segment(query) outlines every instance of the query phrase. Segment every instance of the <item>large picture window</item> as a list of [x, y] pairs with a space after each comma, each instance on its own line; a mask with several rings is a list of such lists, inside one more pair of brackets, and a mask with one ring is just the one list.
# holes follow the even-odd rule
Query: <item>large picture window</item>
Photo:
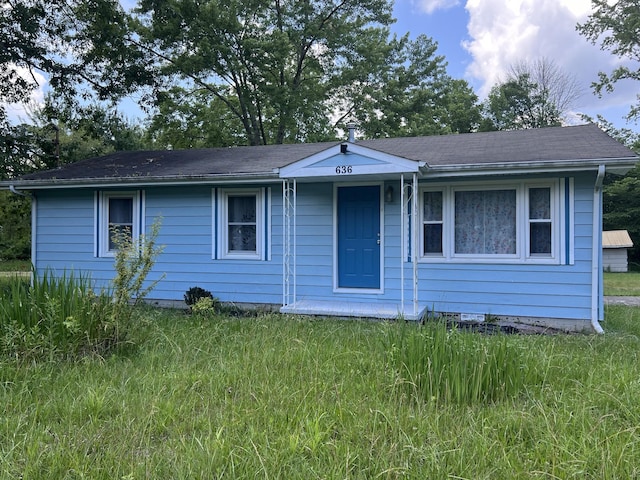
[[231, 258], [262, 259], [264, 254], [263, 242], [264, 234], [264, 189], [225, 189], [221, 191], [219, 212], [220, 212], [219, 258]]
[[138, 237], [140, 233], [140, 199], [141, 197], [139, 192], [101, 192], [99, 197], [98, 212], [99, 221], [98, 230], [98, 252], [99, 256], [104, 257], [114, 256], [117, 246], [116, 238], [119, 236], [132, 240]]
[[515, 188], [506, 190], [491, 190], [455, 191], [455, 247], [454, 252], [458, 254], [487, 255], [516, 255], [517, 227], [517, 198]]
[[421, 190], [421, 254], [423, 259], [461, 261], [556, 262], [559, 238], [557, 184], [551, 182], [536, 184], [517, 183], [507, 184], [445, 186]]

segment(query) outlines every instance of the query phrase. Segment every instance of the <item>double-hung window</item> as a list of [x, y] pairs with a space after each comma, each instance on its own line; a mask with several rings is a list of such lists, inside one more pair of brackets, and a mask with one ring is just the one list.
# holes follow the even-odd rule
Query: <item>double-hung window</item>
[[224, 189], [220, 190], [219, 213], [218, 258], [237, 259], [264, 259], [264, 230], [265, 226], [264, 215], [264, 189]]
[[420, 241], [421, 257], [425, 260], [437, 260], [476, 262], [523, 262], [556, 263], [558, 259], [559, 232], [559, 206], [557, 182], [535, 183], [523, 183], [463, 184], [421, 189], [421, 219], [422, 228]]
[[527, 197], [528, 205], [528, 237], [527, 235], [528, 246], [527, 250], [530, 257], [542, 257], [551, 256], [553, 252], [553, 233], [552, 204], [551, 187], [529, 187]]
[[97, 237], [98, 241], [98, 246], [97, 251], [100, 257], [105, 257], [114, 256], [116, 249], [117, 251], [118, 238], [131, 241], [137, 238], [140, 234], [141, 202], [141, 197], [140, 192], [101, 192], [99, 195], [98, 208], [98, 216], [99, 220]]
[[443, 252], [443, 191], [425, 191], [423, 194], [423, 254], [426, 256], [441, 256]]

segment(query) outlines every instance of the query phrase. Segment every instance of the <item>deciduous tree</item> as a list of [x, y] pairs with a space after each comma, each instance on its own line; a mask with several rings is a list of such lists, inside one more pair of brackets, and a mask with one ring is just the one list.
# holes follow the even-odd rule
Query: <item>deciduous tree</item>
[[544, 58], [533, 61], [517, 63], [511, 66], [505, 82], [495, 85], [492, 89], [485, 104], [485, 119], [482, 126], [482, 130], [507, 130], [537, 128], [561, 125], [566, 122], [568, 116], [582, 94], [582, 90], [577, 80], [572, 76], [563, 72], [554, 62]]
[[[640, 81], [640, 5], [638, 0], [617, 0], [613, 2], [606, 0], [592, 0], [592, 12], [585, 23], [576, 25], [578, 32], [584, 36], [594, 45], [599, 43], [602, 50], [607, 50], [623, 60], [630, 60], [631, 62], [620, 65], [610, 73], [600, 72], [598, 81], [591, 84], [597, 95], [602, 95], [603, 91], [612, 92], [616, 83], [626, 80]], [[628, 116], [629, 120], [640, 118], [640, 95], [637, 95], [638, 101], [631, 106]]]

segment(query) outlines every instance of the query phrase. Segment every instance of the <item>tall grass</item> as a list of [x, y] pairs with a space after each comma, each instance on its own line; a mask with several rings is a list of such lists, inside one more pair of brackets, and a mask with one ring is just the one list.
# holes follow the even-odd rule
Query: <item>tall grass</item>
[[109, 292], [94, 293], [88, 277], [73, 273], [67, 273], [57, 276], [48, 271], [40, 276], [35, 276], [32, 287], [22, 279], [14, 277], [5, 283], [4, 292], [0, 300], [0, 352], [8, 356], [26, 359], [47, 357], [74, 356], [91, 351], [100, 353], [119, 341], [111, 314], [113, 307]]
[[4, 280], [0, 284], [4, 294], [0, 298], [0, 354], [21, 359], [76, 357], [92, 353], [103, 354], [124, 343], [134, 319], [135, 305], [141, 302], [157, 282], [146, 285], [145, 280], [162, 248], [155, 245], [160, 226], [160, 219], [153, 224], [148, 236], [142, 235], [134, 240], [124, 233], [116, 234], [115, 274], [111, 291], [104, 290], [94, 293], [89, 276], [72, 272], [59, 275], [47, 270], [42, 274], [34, 272], [33, 287], [16, 275]]
[[[259, 315], [253, 318], [203, 317], [159, 310], [145, 310], [130, 335], [139, 348], [103, 358], [91, 356], [80, 362], [17, 363], [0, 360], [0, 479], [143, 479], [147, 478], [374, 479], [531, 479], [577, 478], [596, 479], [640, 478], [640, 375], [640, 340], [625, 329], [639, 317], [629, 307], [607, 311], [606, 335], [511, 336], [506, 341], [518, 343], [531, 368], [543, 367], [544, 383], [499, 401], [470, 403], [419, 401], [398, 386], [399, 371], [388, 362], [387, 339], [405, 324]], [[491, 338], [470, 334], [482, 343]]]
[[503, 334], [486, 336], [448, 327], [444, 321], [430, 321], [423, 326], [403, 324], [389, 330], [386, 341], [392, 364], [398, 372], [401, 385], [420, 401], [437, 401], [441, 403], [471, 404], [480, 402], [489, 403], [518, 395], [525, 387], [540, 383], [545, 373], [529, 356], [521, 343]]

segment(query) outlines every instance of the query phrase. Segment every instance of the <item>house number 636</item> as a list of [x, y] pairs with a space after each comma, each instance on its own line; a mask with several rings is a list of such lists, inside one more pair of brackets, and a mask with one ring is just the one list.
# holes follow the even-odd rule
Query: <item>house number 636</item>
[[351, 165], [340, 165], [335, 168], [336, 174], [342, 175], [340, 174], [350, 174], [354, 171], [353, 170]]

